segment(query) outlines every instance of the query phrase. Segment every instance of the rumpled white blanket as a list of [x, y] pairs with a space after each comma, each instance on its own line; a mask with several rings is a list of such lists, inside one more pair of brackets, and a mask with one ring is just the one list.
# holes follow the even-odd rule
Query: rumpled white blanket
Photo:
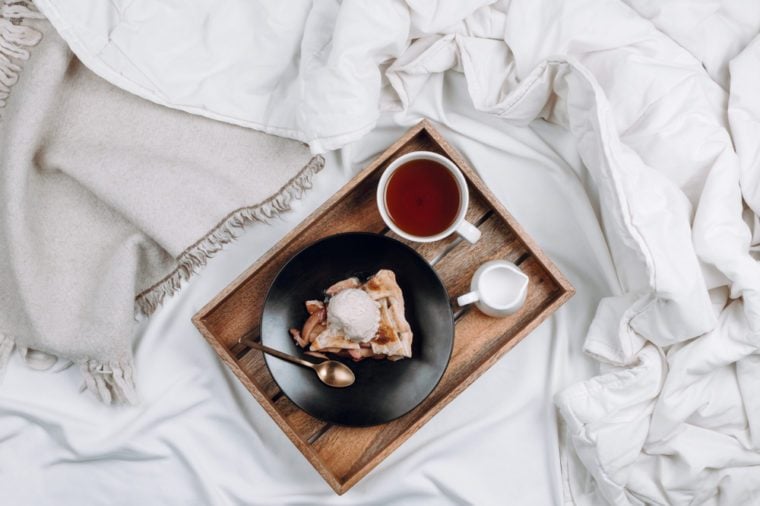
[[381, 108], [409, 108], [432, 75], [452, 69], [464, 73], [473, 106], [519, 126], [541, 118], [566, 128], [575, 139], [592, 199], [622, 288], [621, 293], [601, 301], [585, 340], [585, 351], [599, 361], [601, 375], [563, 390], [556, 398], [574, 456], [564, 461], [570, 491], [576, 503], [649, 504], [750, 504], [760, 500], [760, 396], [752, 391], [760, 378], [760, 266], [756, 257], [760, 240], [760, 45], [760, 3], [745, 1], [691, 3], [636, 0], [519, 0], [496, 2], [330, 2], [255, 5], [242, 1], [196, 3], [114, 2], [39, 0], [38, 4], [86, 65], [113, 83], [155, 102], [309, 142], [314, 153], [336, 148], [372, 130]]

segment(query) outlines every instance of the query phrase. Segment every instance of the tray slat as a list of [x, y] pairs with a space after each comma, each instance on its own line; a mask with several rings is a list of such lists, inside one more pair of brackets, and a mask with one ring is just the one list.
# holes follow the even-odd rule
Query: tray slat
[[329, 425], [326, 422], [316, 419], [303, 411], [296, 406], [285, 397], [283, 396], [277, 399], [274, 404], [276, 408], [294, 430], [306, 440], [309, 441], [316, 439], [316, 436], [321, 435], [322, 430]]
[[259, 389], [266, 398], [272, 399], [281, 391], [272, 377], [268, 372], [264, 359], [263, 354], [259, 351], [248, 348], [248, 352], [236, 361], [238, 365], [257, 385]]
[[[365, 475], [573, 294], [572, 287], [495, 198], [466, 162], [426, 120], [411, 129], [342, 189], [241, 275], [193, 318], [194, 323], [220, 356], [336, 492], [343, 493]], [[407, 152], [420, 150], [434, 151], [450, 158], [465, 174], [471, 194], [467, 218], [481, 230], [482, 238], [473, 246], [454, 236], [434, 243], [408, 243], [434, 266], [452, 298], [468, 291], [470, 279], [479, 265], [490, 259], [501, 258], [516, 262], [531, 279], [525, 305], [512, 316], [499, 319], [487, 317], [472, 307], [459, 308], [452, 302], [456, 321], [453, 355], [442, 380], [427, 399], [411, 412], [396, 420], [380, 426], [361, 428], [334, 426], [314, 418], [299, 409], [283, 395], [266, 368], [262, 354], [238, 343], [242, 337], [257, 339], [263, 300], [271, 282], [282, 265], [300, 249], [325, 236], [348, 231], [368, 231], [396, 236], [386, 228], [375, 206], [376, 184], [384, 168], [396, 157]]]

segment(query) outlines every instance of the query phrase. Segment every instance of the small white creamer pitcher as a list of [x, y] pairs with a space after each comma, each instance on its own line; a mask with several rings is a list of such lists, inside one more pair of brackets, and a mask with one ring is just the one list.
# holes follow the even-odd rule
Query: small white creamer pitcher
[[458, 297], [457, 302], [459, 306], [475, 303], [477, 308], [485, 314], [494, 317], [504, 317], [515, 313], [525, 303], [529, 282], [529, 278], [514, 263], [503, 260], [492, 260], [481, 265], [474, 274], [470, 287], [470, 292]]

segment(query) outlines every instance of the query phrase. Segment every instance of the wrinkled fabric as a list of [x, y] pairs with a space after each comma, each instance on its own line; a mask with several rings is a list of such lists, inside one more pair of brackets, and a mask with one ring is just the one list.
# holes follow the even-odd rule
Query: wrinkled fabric
[[[157, 106], [124, 91], [97, 77], [78, 61], [52, 27], [45, 20], [33, 19], [12, 26], [36, 34], [36, 46], [28, 49], [28, 60], [16, 59], [18, 77], [0, 112], [0, 355], [0, 374], [14, 347], [27, 358], [31, 367], [44, 368], [56, 360], [73, 361], [81, 372], [85, 387], [104, 402], [135, 401], [131, 347], [134, 334], [136, 309], [150, 313], [239, 231], [245, 224], [265, 221], [288, 209], [288, 204], [306, 190], [313, 175], [321, 168], [321, 157], [312, 157], [307, 147], [300, 143]], [[6, 22], [19, 19], [0, 17], [0, 44], [3, 50], [15, 39], [8, 36]], [[2, 2], [0, 13], [4, 15], [9, 2]]]
[[[69, 504], [264, 505], [463, 505], [551, 505], [564, 503], [560, 445], [552, 394], [563, 386], [593, 374], [594, 366], [582, 353], [583, 336], [598, 301], [620, 289], [603, 236], [579, 173], [583, 171], [568, 133], [540, 121], [527, 128], [504, 125], [500, 119], [472, 110], [463, 75], [447, 72], [428, 81], [424, 93], [406, 113], [381, 115], [381, 124], [361, 140], [326, 155], [325, 168], [290, 212], [266, 226], [253, 226], [222, 251], [172, 299], [141, 326], [135, 345], [135, 381], [141, 401], [137, 406], [103, 407], [88, 394], [76, 395], [80, 376], [71, 369], [56, 374], [32, 372], [14, 355], [0, 387], [0, 491], [6, 504]], [[444, 137], [478, 169], [493, 191], [577, 288], [579, 292], [344, 495], [338, 497], [194, 328], [190, 317], [422, 117], [431, 118]]]
[[421, 100], [440, 72], [462, 73], [472, 107], [507, 125], [529, 126], [541, 118], [570, 133], [583, 166], [576, 174], [584, 181], [620, 286], [600, 301], [585, 334], [584, 350], [599, 363], [599, 376], [571, 386], [557, 384], [556, 402], [565, 426], [562, 436], [571, 451], [564, 463], [568, 489], [577, 504], [740, 504], [757, 502], [760, 492], [757, 461], [760, 402], [752, 390], [757, 381], [760, 322], [760, 267], [756, 258], [760, 242], [758, 152], [760, 17], [756, 3], [737, 0], [696, 3], [600, 0], [518, 0], [494, 2], [322, 2], [288, 7], [288, 13], [268, 3], [265, 10], [246, 2], [207, 3], [182, 11], [173, 4], [136, 1], [93, 7], [94, 1], [39, 0], [41, 6], [87, 66], [121, 87], [159, 103], [306, 141], [315, 153], [339, 147], [372, 129], [381, 109], [406, 111]]

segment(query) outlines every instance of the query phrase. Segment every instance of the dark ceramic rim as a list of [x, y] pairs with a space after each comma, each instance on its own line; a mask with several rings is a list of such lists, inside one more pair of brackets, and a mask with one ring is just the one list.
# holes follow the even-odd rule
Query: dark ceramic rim
[[[443, 283], [434, 268], [413, 248], [402, 242], [385, 235], [368, 232], [344, 232], [321, 238], [302, 248], [288, 259], [277, 272], [268, 288], [264, 303], [262, 307], [260, 321], [263, 322], [266, 309], [269, 304], [273, 287], [284, 270], [300, 255], [311, 248], [325, 241], [348, 236], [378, 238], [401, 246], [412, 253], [423, 265], [433, 273], [436, 284], [444, 299], [449, 300], [448, 293]], [[367, 427], [385, 424], [403, 417], [425, 401], [439, 384], [449, 365], [453, 351], [455, 332], [454, 314], [449, 303], [447, 303], [451, 324], [448, 355], [445, 364], [441, 369], [440, 375], [432, 385], [429, 391], [419, 402], [400, 414], [383, 422], [363, 424], [344, 424], [330, 420], [325, 420], [314, 415], [289, 396], [287, 392], [277, 380], [269, 365], [270, 356], [264, 352], [264, 362], [270, 375], [284, 396], [300, 409], [309, 415], [333, 425], [352, 427]], [[260, 342], [264, 342], [263, 332], [260, 336]], [[305, 354], [298, 346], [300, 355]], [[301, 367], [294, 364], [293, 367]]]

